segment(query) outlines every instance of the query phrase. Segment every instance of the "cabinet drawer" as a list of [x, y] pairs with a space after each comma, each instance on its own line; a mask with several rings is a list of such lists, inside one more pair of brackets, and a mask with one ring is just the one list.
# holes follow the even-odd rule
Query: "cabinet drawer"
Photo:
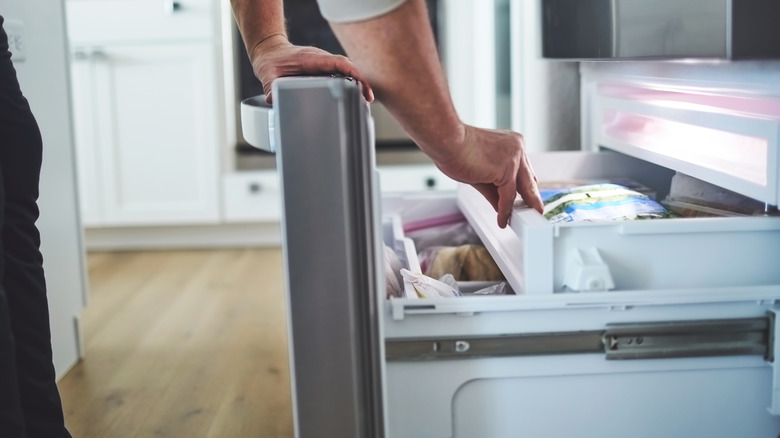
[[216, 17], [216, 2], [209, 0], [68, 0], [66, 8], [68, 24], [68, 34], [71, 45], [97, 45], [117, 43], [165, 42], [210, 38], [215, 35]]
[[410, 165], [406, 166], [383, 166], [378, 168], [380, 179], [380, 187], [382, 192], [406, 192], [436, 190], [455, 190], [457, 183], [445, 175], [433, 165]]
[[273, 171], [252, 172], [229, 174], [224, 177], [224, 221], [229, 222], [268, 222], [279, 221], [281, 216], [281, 195], [277, 173]]

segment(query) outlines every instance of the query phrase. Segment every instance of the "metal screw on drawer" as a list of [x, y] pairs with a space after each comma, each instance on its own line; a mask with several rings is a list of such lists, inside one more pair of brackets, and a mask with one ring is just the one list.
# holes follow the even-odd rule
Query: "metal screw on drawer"
[[436, 180], [432, 177], [428, 177], [427, 179], [426, 177], [425, 183], [426, 187], [430, 189], [435, 188], [436, 184]]
[[468, 351], [470, 347], [470, 344], [466, 341], [456, 341], [455, 344], [455, 351], [459, 353], [462, 353]]
[[256, 194], [262, 191], [262, 186], [258, 183], [254, 182], [256, 183], [250, 183], [249, 188], [250, 193]]

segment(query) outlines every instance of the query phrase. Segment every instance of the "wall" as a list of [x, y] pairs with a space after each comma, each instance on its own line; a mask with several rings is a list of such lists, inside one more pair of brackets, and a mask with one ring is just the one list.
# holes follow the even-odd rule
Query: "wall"
[[[444, 29], [443, 60], [455, 106], [463, 121], [485, 128], [508, 128], [523, 133], [527, 149], [531, 152], [578, 149], [580, 145], [579, 132], [579, 86], [578, 63], [545, 60], [541, 56], [540, 8], [539, 0], [442, 0], [442, 20]], [[510, 103], [506, 106], [502, 80], [508, 70], [510, 77]], [[506, 25], [498, 20], [507, 20], [507, 9], [509, 14], [509, 28], [505, 35], [499, 35]], [[501, 50], [508, 41], [509, 56]]]
[[5, 0], [0, 7], [0, 13], [7, 20], [17, 20], [23, 24], [22, 38], [26, 56], [24, 60], [14, 62], [22, 89], [29, 102], [41, 129], [44, 143], [44, 159], [41, 177], [39, 206], [41, 214], [38, 224], [42, 238], [42, 249], [48, 289], [54, 360], [57, 376], [61, 377], [79, 359], [79, 339], [75, 319], [86, 302], [86, 287], [76, 193], [73, 136], [71, 125], [68, 66], [63, 0]]

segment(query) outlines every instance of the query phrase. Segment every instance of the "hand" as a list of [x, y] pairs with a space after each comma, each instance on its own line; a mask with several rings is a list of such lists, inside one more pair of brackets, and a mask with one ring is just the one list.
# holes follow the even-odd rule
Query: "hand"
[[307, 75], [323, 75], [338, 74], [354, 78], [361, 84], [362, 92], [366, 101], [373, 102], [374, 98], [373, 91], [368, 83], [349, 59], [343, 56], [331, 54], [323, 50], [313, 47], [305, 47], [292, 45], [281, 35], [271, 37], [255, 47], [250, 55], [251, 61], [255, 75], [262, 83], [267, 103], [272, 103], [272, 82], [280, 77]]
[[543, 203], [539, 194], [536, 177], [526, 154], [522, 135], [515, 132], [482, 129], [466, 125], [460, 144], [450, 145], [446, 148], [454, 152], [445, 160], [434, 161], [445, 174], [454, 179], [472, 185], [489, 201], [498, 214], [497, 220], [499, 227], [505, 228], [513, 211], [516, 194], [519, 193], [527, 205], [542, 213]]

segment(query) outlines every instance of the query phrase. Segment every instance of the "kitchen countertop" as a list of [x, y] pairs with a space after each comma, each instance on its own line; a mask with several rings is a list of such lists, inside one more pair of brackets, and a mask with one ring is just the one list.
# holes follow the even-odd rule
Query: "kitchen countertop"
[[[399, 146], [395, 145], [389, 146], [384, 146], [380, 145], [377, 150], [377, 166], [422, 165], [434, 165], [429, 157], [419, 150], [416, 146], [410, 144]], [[236, 155], [236, 169], [240, 171], [255, 170], [267, 170], [275, 168], [275, 158], [273, 154], [263, 152], [241, 147]]]

